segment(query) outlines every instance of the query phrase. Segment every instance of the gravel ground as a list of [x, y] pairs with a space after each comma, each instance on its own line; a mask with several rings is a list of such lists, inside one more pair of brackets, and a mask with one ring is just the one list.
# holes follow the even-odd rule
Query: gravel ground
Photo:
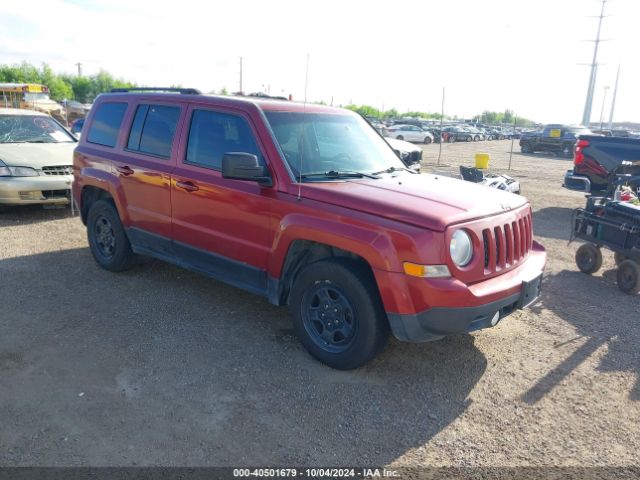
[[[571, 210], [585, 203], [582, 195], [560, 189], [562, 177], [571, 162], [560, 158], [515, 153], [511, 174], [522, 181], [523, 193], [533, 202], [535, 235], [549, 250], [542, 299], [528, 310], [515, 313], [496, 328], [425, 344], [401, 344], [393, 339], [385, 352], [368, 366], [352, 372], [333, 371], [312, 360], [294, 338], [287, 311], [248, 293], [154, 260], [147, 260], [131, 271], [119, 275], [100, 270], [90, 256], [82, 223], [66, 209], [15, 208], [0, 212], [0, 465], [190, 465], [242, 465], [541, 466], [630, 466], [639, 465], [640, 374], [640, 297], [627, 297], [616, 288], [612, 254], [606, 253], [602, 271], [590, 277], [578, 272], [573, 260], [576, 245], [567, 245]], [[439, 145], [425, 146], [424, 170], [449, 174], [460, 164], [471, 165], [474, 151], [491, 153], [491, 171], [507, 171], [510, 141], [444, 145], [440, 165], [435, 166]]]

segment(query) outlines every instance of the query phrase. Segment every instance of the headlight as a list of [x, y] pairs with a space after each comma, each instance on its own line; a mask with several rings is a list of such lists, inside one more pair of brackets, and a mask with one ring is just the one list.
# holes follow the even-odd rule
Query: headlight
[[32, 168], [28, 167], [19, 167], [7, 166], [4, 162], [0, 161], [0, 177], [14, 176], [15, 177], [26, 177], [39, 176], [38, 171]]
[[464, 230], [457, 230], [452, 236], [450, 244], [450, 255], [453, 262], [459, 267], [463, 267], [469, 264], [473, 256], [473, 246], [471, 238]]

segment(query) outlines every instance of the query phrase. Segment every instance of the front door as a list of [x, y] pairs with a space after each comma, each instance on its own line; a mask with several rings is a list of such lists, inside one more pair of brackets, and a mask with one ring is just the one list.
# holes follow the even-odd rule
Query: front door
[[221, 174], [222, 155], [228, 152], [243, 152], [257, 155], [261, 162], [265, 162], [265, 156], [249, 119], [240, 112], [203, 106], [191, 106], [187, 113], [187, 122], [181, 147], [180, 157], [172, 176], [171, 186], [172, 208], [172, 226], [175, 252], [182, 260], [193, 268], [254, 292], [264, 294], [267, 288], [267, 264], [273, 238], [270, 228], [270, 207], [274, 192], [271, 187], [264, 187], [255, 182], [224, 179]]

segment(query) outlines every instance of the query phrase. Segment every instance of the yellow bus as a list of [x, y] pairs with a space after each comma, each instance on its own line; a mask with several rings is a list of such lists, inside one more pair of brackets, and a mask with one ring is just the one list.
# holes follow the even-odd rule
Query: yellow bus
[[43, 85], [30, 83], [0, 83], [0, 107], [10, 108], [27, 109], [38, 111], [48, 114], [59, 120], [63, 120], [64, 114], [62, 107], [49, 97], [49, 91], [48, 87]]

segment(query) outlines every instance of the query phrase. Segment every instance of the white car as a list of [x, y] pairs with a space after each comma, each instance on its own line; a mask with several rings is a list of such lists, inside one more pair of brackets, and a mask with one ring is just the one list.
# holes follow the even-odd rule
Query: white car
[[423, 152], [421, 148], [414, 145], [408, 142], [389, 137], [384, 137], [387, 142], [409, 169], [419, 172], [420, 170], [420, 163], [422, 159]]
[[433, 135], [429, 132], [425, 131], [418, 127], [413, 125], [394, 125], [386, 128], [385, 136], [401, 140], [413, 142], [418, 142], [428, 144], [433, 141]]
[[72, 173], [73, 151], [78, 141], [58, 122], [46, 114], [30, 110], [0, 108], [0, 204], [8, 205], [29, 204], [69, 204], [73, 177]]

